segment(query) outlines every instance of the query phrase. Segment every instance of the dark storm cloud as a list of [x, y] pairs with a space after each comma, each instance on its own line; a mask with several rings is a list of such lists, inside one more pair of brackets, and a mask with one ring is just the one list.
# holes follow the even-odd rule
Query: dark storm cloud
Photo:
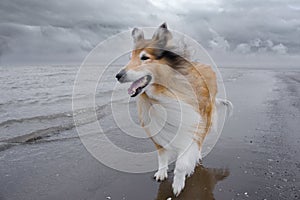
[[[82, 60], [87, 53], [99, 42], [115, 33], [125, 30], [137, 24], [141, 26], [147, 25], [143, 22], [151, 21], [146, 19], [150, 17], [150, 10], [144, 9], [140, 10], [143, 4], [139, 1], [132, 1], [128, 4], [123, 1], [90, 1], [68, 0], [61, 1], [59, 0], [48, 1], [26, 0], [2, 0], [0, 3], [0, 48], [1, 55], [4, 55], [8, 61], [13, 60], [20, 60], [20, 62], [30, 62], [30, 60], [41, 62], [45, 60], [56, 62], [71, 62], [77, 59]], [[151, 9], [150, 3], [147, 8]]]
[[238, 54], [270, 54], [274, 55], [299, 54], [300, 40], [300, 4], [295, 0], [280, 1], [238, 0], [224, 1], [226, 0], [188, 1], [183, 0], [175, 1], [168, 0], [164, 1], [154, 0], [142, 1], [138, 0], [120, 1], [114, 0], [106, 1], [92, 0], [88, 1], [78, 0], [55, 0], [49, 1], [27, 0], [1, 0], [0, 5], [0, 62], [4, 63], [35, 63], [41, 63], [80, 62], [89, 51], [99, 42], [115, 33], [137, 26], [155, 26], [164, 21], [168, 22], [170, 27], [188, 34], [200, 41], [204, 46], [214, 52]]

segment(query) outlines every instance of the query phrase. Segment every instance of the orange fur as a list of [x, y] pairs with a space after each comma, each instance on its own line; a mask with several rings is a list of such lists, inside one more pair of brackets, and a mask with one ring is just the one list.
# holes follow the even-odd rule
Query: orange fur
[[[199, 63], [191, 62], [186, 62], [180, 69], [176, 70], [186, 78], [192, 87], [196, 95], [198, 104], [193, 106], [196, 111], [199, 112], [202, 118], [205, 122], [205, 125], [200, 125], [198, 130], [196, 134], [197, 135], [198, 143], [199, 147], [201, 147], [204, 139], [210, 129], [212, 122], [212, 116], [214, 111], [214, 107], [217, 90], [217, 86], [216, 75], [210, 66]], [[169, 88], [172, 88], [174, 85], [177, 89], [183, 86], [176, 84], [176, 80], [174, 80], [170, 74], [171, 72], [165, 69], [161, 69], [166, 63], [165, 59], [156, 60], [150, 59], [150, 60], [143, 64], [149, 64], [151, 67], [146, 68], [150, 71], [155, 75], [156, 79], [159, 79], [159, 82], [164, 83], [163, 86], [160, 84], [152, 84], [152, 87], [154, 87], [153, 93], [159, 95], [163, 95], [175, 98]], [[141, 65], [142, 65], [139, 55], [142, 51], [146, 52], [149, 57], [151, 58], [154, 50], [153, 48], [147, 48], [146, 44], [150, 45], [152, 43], [147, 43], [142, 45], [141, 44], [138, 46], [145, 46], [141, 49], [137, 49], [132, 51], [132, 57], [130, 61], [125, 68], [125, 70], [141, 70]], [[143, 99], [145, 101], [149, 101], [153, 104], [156, 102], [144, 93], [138, 97]], [[189, 94], [185, 96], [181, 96], [180, 99], [187, 103], [192, 104]], [[158, 149], [163, 148], [156, 143], [152, 140], [157, 148]], [[160, 67], [153, 67], [156, 63]], [[151, 134], [147, 133], [150, 137], [151, 139]], [[143, 105], [138, 105], [139, 108]], [[142, 120], [141, 116], [139, 120]], [[164, 86], [169, 86], [168, 88]], [[184, 90], [185, 88], [180, 89]]]
[[[142, 31], [136, 28], [132, 32], [135, 48], [132, 52], [130, 62], [115, 76], [121, 83], [126, 82], [133, 82], [127, 92], [133, 97], [137, 96], [137, 104], [139, 117], [141, 125], [154, 143], [158, 151], [158, 170], [154, 175], [157, 180], [164, 180], [167, 176], [168, 162], [170, 158], [170, 153], [175, 153], [177, 157], [174, 172], [174, 180], [172, 185], [174, 194], [178, 195], [184, 187], [185, 181], [185, 177], [192, 174], [197, 163], [201, 157], [201, 150], [204, 139], [211, 129], [214, 115], [217, 90], [217, 84], [216, 75], [210, 66], [199, 63], [188, 61], [185, 57], [173, 52], [174, 48], [171, 44], [172, 35], [167, 28], [165, 23], [160, 26], [149, 40], [144, 39], [144, 35]], [[161, 109], [156, 104], [165, 108], [169, 116], [165, 119]], [[153, 116], [149, 113], [153, 107]], [[175, 131], [173, 127], [178, 128], [178, 132]], [[166, 124], [160, 124], [165, 120]], [[166, 130], [160, 129], [166, 126]]]

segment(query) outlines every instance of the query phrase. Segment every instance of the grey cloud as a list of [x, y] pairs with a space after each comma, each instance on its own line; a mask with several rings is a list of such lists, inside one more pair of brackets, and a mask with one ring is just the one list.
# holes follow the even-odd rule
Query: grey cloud
[[88, 52], [97, 44], [106, 38], [121, 31], [137, 26], [156, 26], [166, 20], [170, 27], [190, 35], [196, 39], [210, 51], [245, 55], [250, 54], [297, 55], [300, 51], [300, 4], [295, 0], [280, 1], [276, 0], [263, 1], [259, 0], [229, 0], [199, 1], [194, 0], [188, 1], [180, 0], [176, 1], [168, 0], [164, 1], [154, 0], [143, 1], [137, 0], [122, 1], [114, 0], [106, 1], [92, 0], [88, 1], [78, 0], [54, 0], [50, 1], [28, 0], [1, 0], [0, 5], [0, 64], [17, 62], [21, 63], [25, 62], [32, 63], [36, 62], [57, 63], [75, 62], [80, 63]]
[[235, 52], [243, 54], [246, 54], [251, 52], [251, 46], [249, 44], [245, 43], [240, 43], [242, 44], [237, 45], [237, 48], [236, 46]]
[[[120, 31], [136, 25], [144, 26], [143, 21], [149, 16], [148, 12], [144, 13], [137, 7], [142, 5], [140, 1], [131, 1], [131, 6], [128, 6], [126, 2], [122, 1], [81, 1], [77, 0], [53, 1], [43, 1], [29, 0], [23, 1], [19, 0], [2, 0], [0, 3], [0, 28], [1, 44], [0, 48], [1, 55], [10, 54], [14, 55], [14, 61], [18, 60], [21, 62], [31, 60], [41, 62], [47, 57], [54, 62], [69, 62], [82, 60], [87, 53], [98, 43], [102, 40]], [[11, 56], [7, 60], [8, 63], [12, 58]], [[8, 46], [12, 50], [8, 53]]]
[[280, 44], [277, 45], [272, 47], [272, 50], [279, 54], [286, 54], [287, 52], [287, 47], [280, 43]]
[[212, 36], [212, 40], [209, 41], [209, 46], [212, 50], [217, 51], [228, 51], [230, 48], [230, 46], [227, 40], [223, 37], [218, 34], [215, 30], [211, 29], [208, 30], [210, 31]]

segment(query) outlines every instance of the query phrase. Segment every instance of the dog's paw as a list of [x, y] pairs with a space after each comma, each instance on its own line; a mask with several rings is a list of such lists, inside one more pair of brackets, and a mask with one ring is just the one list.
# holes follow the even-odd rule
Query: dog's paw
[[180, 194], [185, 185], [185, 178], [179, 177], [175, 175], [172, 186], [174, 195], [177, 196]]
[[155, 177], [156, 181], [161, 181], [165, 180], [168, 176], [167, 171], [167, 169], [162, 169], [158, 170], [154, 175], [154, 179]]

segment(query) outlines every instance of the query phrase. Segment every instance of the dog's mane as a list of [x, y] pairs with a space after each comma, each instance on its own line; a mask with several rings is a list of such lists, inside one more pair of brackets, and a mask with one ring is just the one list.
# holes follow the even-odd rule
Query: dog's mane
[[179, 72], [184, 74], [185, 70], [183, 69], [186, 69], [191, 66], [191, 52], [188, 48], [187, 44], [185, 43], [183, 39], [174, 40], [174, 39], [170, 42], [171, 44], [172, 45], [167, 45], [165, 49], [163, 51], [161, 55], [161, 58], [165, 59], [165, 60], [169, 66], [176, 70], [180, 71]]
[[165, 48], [161, 49], [161, 52], [157, 59], [165, 59], [169, 66], [175, 69], [179, 69], [183, 67], [187, 67], [190, 66], [190, 57], [191, 53], [183, 39], [179, 39], [175, 41], [173, 38], [173, 40], [169, 42], [172, 44], [167, 45]]

